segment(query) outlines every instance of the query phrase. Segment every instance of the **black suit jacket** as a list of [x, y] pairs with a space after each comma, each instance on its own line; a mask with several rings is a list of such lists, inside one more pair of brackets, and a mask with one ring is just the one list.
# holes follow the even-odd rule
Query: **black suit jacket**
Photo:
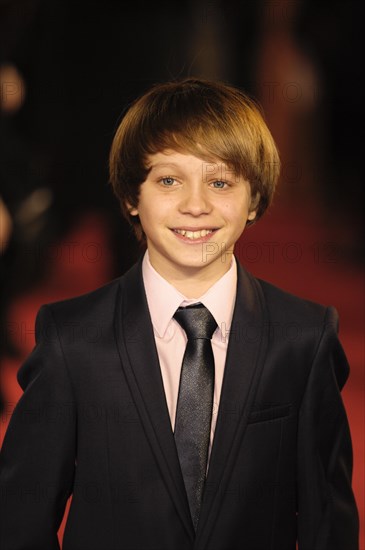
[[348, 365], [337, 336], [337, 314], [334, 310], [297, 298], [253, 277], [239, 266], [237, 295], [230, 337], [219, 411], [199, 524], [194, 534], [168, 411], [142, 278], [140, 262], [125, 275], [88, 295], [42, 307], [36, 321], [36, 347], [17, 375], [24, 392], [12, 416], [1, 453], [1, 550], [57, 550], [57, 532], [68, 496], [74, 494], [64, 536], [63, 550], [295, 550], [297, 536], [300, 550], [356, 550], [358, 521], [351, 485], [352, 454], [349, 430], [340, 392], [348, 376]]

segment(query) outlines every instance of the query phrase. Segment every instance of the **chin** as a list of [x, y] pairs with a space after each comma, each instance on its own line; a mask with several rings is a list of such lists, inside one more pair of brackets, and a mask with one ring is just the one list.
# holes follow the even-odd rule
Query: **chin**
[[203, 269], [209, 266], [214, 263], [216, 263], [218, 259], [219, 261], [219, 256], [215, 257], [210, 256], [208, 259], [204, 260], [201, 257], [197, 259], [193, 259], [185, 258], [185, 262], [182, 258], [180, 264], [182, 267], [194, 269]]

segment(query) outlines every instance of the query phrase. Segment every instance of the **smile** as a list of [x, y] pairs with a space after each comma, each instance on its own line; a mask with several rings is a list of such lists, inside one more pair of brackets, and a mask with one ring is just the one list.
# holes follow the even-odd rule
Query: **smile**
[[203, 238], [211, 234], [217, 230], [209, 229], [204, 229], [196, 231], [193, 231], [181, 229], [173, 229], [173, 233], [174, 232], [187, 238], [193, 240], [195, 240]]

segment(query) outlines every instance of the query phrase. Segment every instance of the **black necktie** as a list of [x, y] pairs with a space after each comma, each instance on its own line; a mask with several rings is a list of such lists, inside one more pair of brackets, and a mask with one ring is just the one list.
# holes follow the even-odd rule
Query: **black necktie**
[[198, 522], [206, 471], [210, 436], [214, 385], [214, 360], [211, 343], [211, 339], [217, 325], [211, 313], [201, 304], [196, 304], [183, 308], [179, 308], [173, 316], [185, 331], [188, 339], [183, 360], [180, 381], [174, 435], [180, 463], [188, 498], [191, 514], [195, 529]]

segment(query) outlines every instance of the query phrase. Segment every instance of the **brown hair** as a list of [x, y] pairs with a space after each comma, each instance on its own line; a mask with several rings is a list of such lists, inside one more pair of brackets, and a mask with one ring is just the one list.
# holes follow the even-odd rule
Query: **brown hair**
[[255, 221], [260, 218], [271, 203], [280, 170], [280, 161], [276, 146], [257, 105], [241, 91], [224, 83], [195, 78], [187, 78], [182, 80], [158, 84], [154, 86], [130, 106], [117, 129], [112, 145], [109, 159], [110, 179], [113, 189], [120, 202], [123, 214], [133, 226], [139, 239], [143, 239], [143, 233], [138, 216], [130, 216], [129, 209], [138, 207], [138, 201], [140, 186], [146, 179], [150, 169], [147, 165], [147, 156], [170, 149], [182, 152], [186, 151], [205, 160], [219, 159], [248, 181], [251, 188], [251, 194], [257, 210]]

